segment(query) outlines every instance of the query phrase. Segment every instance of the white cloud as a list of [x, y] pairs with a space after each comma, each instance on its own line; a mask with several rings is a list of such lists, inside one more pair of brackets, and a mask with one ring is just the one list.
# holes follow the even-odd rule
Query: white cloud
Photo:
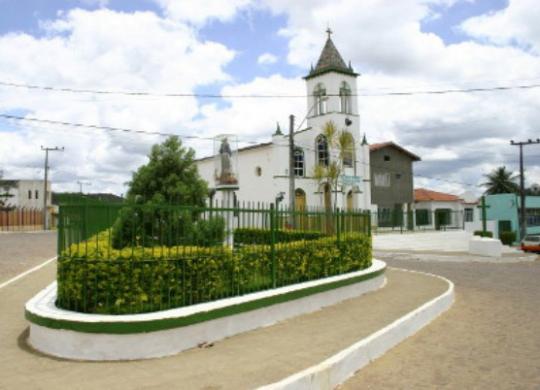
[[[351, 60], [355, 70], [363, 75], [358, 79], [359, 93], [376, 94], [391, 91], [419, 91], [429, 89], [446, 89], [521, 84], [540, 79], [540, 58], [523, 48], [510, 45], [502, 47], [491, 44], [492, 40], [482, 42], [468, 41], [449, 45], [435, 34], [422, 32], [422, 22], [437, 16], [432, 10], [432, 5], [450, 6], [453, 1], [407, 0], [391, 2], [384, 0], [362, 0], [362, 12], [358, 12], [358, 2], [352, 0], [324, 1], [302, 1], [268, 0], [264, 2], [273, 12], [286, 15], [288, 23], [279, 33], [289, 39], [288, 62], [306, 69], [317, 60], [326, 35], [323, 31], [328, 23], [334, 30], [333, 40], [346, 61]], [[474, 184], [481, 181], [482, 174], [498, 165], [506, 164], [512, 169], [516, 169], [515, 151], [507, 144], [510, 138], [531, 138], [540, 117], [535, 104], [540, 100], [540, 90], [519, 91], [467, 94], [361, 97], [359, 100], [363, 131], [367, 131], [370, 142], [393, 140], [427, 157], [416, 166], [419, 173]], [[522, 29], [485, 26], [485, 32], [504, 31], [505, 42], [522, 41], [532, 45], [536, 42], [537, 18], [521, 13], [520, 17], [514, 16], [516, 26], [523, 23]], [[529, 169], [529, 181], [540, 181], [537, 170]], [[432, 180], [428, 184], [437, 189], [445, 188], [445, 182]], [[519, 2], [512, 1], [509, 10]], [[518, 14], [507, 10], [502, 13]], [[532, 9], [531, 1], [525, 1]]]
[[[197, 87], [225, 82], [231, 77], [222, 69], [234, 56], [234, 52], [219, 43], [199, 41], [192, 29], [181, 23], [161, 18], [151, 12], [123, 13], [103, 9], [95, 11], [73, 10], [52, 21], [42, 24], [47, 35], [39, 39], [23, 33], [0, 35], [0, 80], [32, 84], [88, 89], [167, 92], [193, 92]], [[143, 162], [151, 144], [159, 141], [160, 137], [131, 134], [110, 134], [102, 131], [21, 124], [18, 131], [2, 135], [0, 146], [0, 164], [11, 178], [28, 174], [28, 163], [34, 168], [42, 166], [40, 145], [54, 145], [65, 146], [65, 152], [54, 156], [52, 173], [58, 189], [76, 189], [75, 178], [95, 180], [92, 191], [108, 190], [123, 191], [122, 183], [129, 179], [129, 173]], [[74, 94], [33, 90], [0, 88], [0, 112], [23, 109], [31, 117], [136, 129], [153, 132], [186, 133], [185, 128], [200, 111], [196, 98], [135, 97], [115, 95]]]
[[[305, 84], [301, 78], [289, 78], [276, 74], [236, 85], [223, 68], [234, 58], [234, 52], [220, 43], [199, 40], [197, 29], [211, 21], [232, 21], [242, 10], [267, 8], [286, 17], [287, 23], [279, 33], [289, 39], [288, 62], [307, 70], [317, 59], [324, 42], [327, 22], [335, 31], [333, 39], [346, 61], [350, 60], [361, 75], [358, 85], [362, 94], [376, 94], [393, 90], [408, 91], [514, 84], [540, 78], [540, 58], [525, 47], [538, 47], [536, 24], [512, 9], [519, 3], [513, 0], [506, 10], [464, 23], [464, 31], [485, 40], [447, 44], [436, 35], [422, 31], [422, 21], [437, 17], [431, 9], [432, 4], [450, 5], [453, 1], [419, 0], [362, 0], [362, 12], [358, 12], [358, 1], [278, 0], [220, 2], [156, 0], [163, 6], [165, 18], [148, 12], [124, 13], [102, 10], [93, 12], [71, 11], [44, 25], [47, 34], [40, 39], [22, 33], [0, 36], [0, 79], [28, 83], [101, 89], [189, 92], [205, 84], [226, 94], [305, 94]], [[421, 155], [425, 160], [415, 165], [418, 174], [474, 184], [481, 182], [483, 174], [501, 164], [517, 169], [517, 151], [508, 144], [509, 139], [536, 138], [540, 114], [537, 109], [540, 89], [490, 93], [402, 96], [363, 96], [359, 99], [362, 128], [370, 142], [393, 140]], [[288, 114], [295, 114], [299, 123], [307, 111], [305, 99], [227, 99], [221, 102], [199, 102], [194, 99], [142, 98], [61, 94], [0, 88], [0, 111], [25, 108], [31, 116], [157, 131], [193, 133], [210, 136], [220, 133], [234, 133], [247, 140], [268, 140], [278, 119], [286, 129]], [[116, 135], [46, 126], [33, 127], [25, 126], [21, 132], [9, 133], [8, 142], [0, 142], [0, 166], [5, 166], [10, 175], [32, 175], [43, 162], [39, 144], [66, 145], [66, 153], [54, 156], [55, 177], [65, 181], [64, 188], [79, 178], [93, 180], [92, 190], [122, 191], [121, 183], [129, 178], [126, 172], [142, 163], [150, 145], [161, 138], [156, 137]], [[445, 181], [421, 179], [416, 184], [435, 189], [459, 193], [471, 188]], [[530, 181], [540, 182], [540, 167], [531, 159], [528, 171]], [[206, 141], [192, 141], [199, 155], [210, 152], [212, 145]], [[515, 40], [521, 47], [511, 45]]]
[[257, 60], [258, 64], [264, 65], [268, 65], [276, 63], [278, 59], [277, 56], [267, 52], [260, 55]]
[[540, 54], [540, 8], [537, 0], [511, 0], [506, 8], [500, 11], [493, 13], [481, 15], [467, 20], [461, 26], [462, 30], [471, 36], [482, 39], [501, 45], [508, 45], [513, 43], [517, 43], [526, 48], [531, 48], [536, 54]]
[[202, 25], [211, 20], [216, 20], [224, 22], [232, 20], [236, 15], [238, 11], [245, 8], [251, 4], [251, 0], [197, 0], [153, 0], [164, 9], [165, 13], [169, 18], [183, 22], [187, 22], [196, 25]]

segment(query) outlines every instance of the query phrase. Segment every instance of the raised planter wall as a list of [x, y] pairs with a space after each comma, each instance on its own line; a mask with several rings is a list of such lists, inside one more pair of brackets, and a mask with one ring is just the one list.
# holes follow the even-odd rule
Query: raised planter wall
[[351, 273], [221, 300], [159, 312], [130, 315], [99, 315], [79, 313], [63, 310], [56, 307], [56, 283], [52, 284], [32, 298], [26, 305], [26, 316], [30, 323], [29, 345], [44, 353], [63, 358], [83, 360], [126, 360], [154, 358], [172, 355], [200, 344], [214, 342], [233, 335], [272, 324], [296, 316], [317, 310], [380, 288], [386, 283], [384, 273], [386, 263], [374, 259], [372, 266], [367, 269]]

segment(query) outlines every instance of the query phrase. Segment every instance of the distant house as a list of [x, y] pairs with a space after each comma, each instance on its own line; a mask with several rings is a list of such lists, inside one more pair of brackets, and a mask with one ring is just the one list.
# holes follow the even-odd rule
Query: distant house
[[[6, 206], [15, 208], [36, 209], [43, 209], [44, 201], [43, 197], [44, 185], [44, 180], [0, 180], [0, 190], [3, 190], [4, 183], [13, 183], [14, 187], [7, 189], [7, 193], [11, 196], [5, 198]], [[51, 207], [51, 183], [48, 181], [47, 190], [48, 194], [47, 201], [47, 208]]]
[[374, 209], [376, 209], [378, 218], [377, 226], [383, 226], [386, 224], [391, 223], [395, 225], [396, 221], [390, 221], [389, 219], [401, 218], [413, 209], [414, 196], [413, 195], [413, 163], [422, 160], [419, 156], [392, 142], [385, 142], [370, 145], [370, 159], [371, 176], [370, 180], [371, 194], [371, 202]]
[[[520, 197], [515, 194], [498, 194], [494, 195], [486, 195], [485, 197], [487, 208], [486, 212], [488, 221], [493, 221], [494, 225], [492, 229], [493, 233], [497, 236], [501, 231], [511, 231], [516, 232], [516, 236], [520, 239], [519, 219], [520, 205]], [[540, 234], [540, 196], [527, 196], [525, 202], [526, 206], [527, 234]]]
[[[456, 195], [434, 191], [422, 188], [414, 189], [415, 219], [415, 225], [420, 228], [427, 228], [439, 230], [449, 228], [464, 228], [465, 216], [465, 200]], [[474, 214], [470, 217], [474, 218]]]

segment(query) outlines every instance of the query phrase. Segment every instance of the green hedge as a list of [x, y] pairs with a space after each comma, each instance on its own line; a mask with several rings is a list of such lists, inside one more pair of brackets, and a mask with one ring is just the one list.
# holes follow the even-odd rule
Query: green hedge
[[225, 220], [219, 216], [210, 218], [206, 220], [200, 219], [198, 213], [188, 209], [180, 210], [165, 207], [161, 208], [139, 205], [121, 208], [117, 218], [112, 227], [112, 246], [117, 249], [129, 246], [143, 246], [148, 247], [164, 245], [169, 246], [185, 245], [206, 246], [221, 245], [225, 235]]
[[489, 231], [484, 232], [479, 230], [478, 231], [474, 231], [474, 235], [477, 236], [491, 238], [493, 237], [493, 232]]
[[[235, 244], [271, 244], [271, 230], [266, 229], [246, 228], [238, 228], [234, 230], [234, 240]], [[280, 230], [275, 231], [275, 242], [278, 243], [289, 242], [303, 240], [313, 240], [322, 238], [326, 235], [321, 232], [317, 231]]]
[[[273, 288], [272, 269], [272, 248], [268, 245], [247, 245], [233, 251], [222, 247], [167, 247], [114, 249], [110, 245], [109, 233], [102, 233], [81, 244], [74, 245], [58, 257], [58, 307], [81, 312], [118, 314], [147, 312], [168, 309]], [[276, 287], [364, 269], [371, 265], [371, 237], [358, 233], [343, 235], [338, 242], [335, 236], [308, 241], [298, 241], [274, 245], [276, 268]]]
[[501, 233], [500, 231], [499, 237], [503, 245], [511, 245], [516, 241], [517, 235], [516, 237], [516, 232], [510, 231], [502, 231]]

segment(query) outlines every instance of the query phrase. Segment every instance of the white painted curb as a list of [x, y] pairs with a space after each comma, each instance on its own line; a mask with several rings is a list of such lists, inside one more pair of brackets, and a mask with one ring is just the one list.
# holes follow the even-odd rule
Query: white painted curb
[[454, 284], [449, 280], [440, 276], [423, 272], [399, 269], [403, 271], [425, 274], [439, 278], [447, 282], [450, 287], [442, 294], [376, 332], [332, 356], [319, 364], [292, 375], [278, 382], [260, 387], [259, 390], [309, 390], [313, 389], [330, 390], [349, 379], [357, 371], [382, 355], [387, 351], [415, 333], [451, 307], [454, 301]]
[[[31, 323], [30, 328], [29, 344], [41, 352], [58, 357], [81, 360], [129, 360], [161, 357], [175, 354], [203, 343], [214, 342], [247, 331], [271, 325], [280, 321], [317, 310], [380, 288], [386, 283], [384, 273], [370, 279], [284, 302], [244, 312], [189, 325], [151, 332], [124, 334], [86, 333], [78, 331], [51, 328]], [[55, 306], [56, 294], [56, 285], [52, 284], [32, 298], [26, 305], [27, 312], [43, 318], [91, 323], [107, 322], [124, 323], [168, 319], [183, 317], [286, 293], [307, 288], [353, 278], [386, 269], [386, 263], [374, 259], [371, 267], [364, 270], [318, 280], [201, 304], [159, 312], [131, 315], [98, 315], [79, 313], [59, 309]]]

